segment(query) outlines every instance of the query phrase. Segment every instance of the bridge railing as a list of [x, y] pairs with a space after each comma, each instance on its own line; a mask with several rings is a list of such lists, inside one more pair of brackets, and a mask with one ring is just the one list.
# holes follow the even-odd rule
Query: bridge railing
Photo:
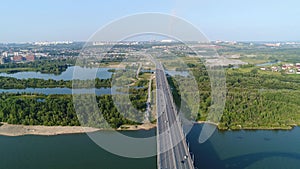
[[[175, 104], [171, 90], [169, 85], [165, 86], [167, 87], [167, 92], [169, 93], [171, 101], [172, 107], [172, 108], [176, 114], [175, 113], [176, 119], [176, 124], [177, 124], [179, 129], [183, 129], [182, 130], [178, 132], [180, 133], [182, 139], [187, 143], [185, 144], [183, 144], [185, 148], [188, 152], [188, 154], [187, 154], [189, 158], [187, 159], [190, 159], [192, 164], [191, 168], [194, 168], [194, 160], [192, 158], [191, 154], [189, 150], [189, 147], [186, 145], [188, 144], [184, 133], [183, 126], [182, 122], [180, 118], [180, 114]], [[168, 82], [167, 79], [166, 74], [165, 76], [165, 73], [163, 77], [166, 82]], [[161, 66], [162, 67], [162, 71], [164, 71], [163, 67]]]

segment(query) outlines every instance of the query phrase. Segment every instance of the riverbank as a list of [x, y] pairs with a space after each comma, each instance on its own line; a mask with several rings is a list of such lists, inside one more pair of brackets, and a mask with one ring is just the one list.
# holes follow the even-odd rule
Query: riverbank
[[129, 131], [140, 130], [148, 130], [152, 129], [156, 127], [156, 124], [150, 123], [144, 123], [146, 124], [136, 125], [124, 125], [117, 129], [117, 130], [121, 131], [120, 130], [122, 131], [123, 130]]
[[0, 135], [9, 136], [13, 136], [32, 135], [52, 135], [69, 134], [73, 134], [89, 132], [94, 132], [99, 130], [100, 129], [88, 127], [74, 126], [48, 126], [32, 125], [34, 126], [28, 125], [30, 126], [24, 125], [17, 125], [4, 123], [0, 123], [2, 124], [0, 127]]
[[[43, 135], [47, 136], [56, 135], [69, 134], [73, 134], [86, 133], [99, 131], [103, 130], [107, 130], [106, 129], [94, 128], [90, 127], [74, 126], [51, 126], [31, 125], [17, 125], [13, 124], [1, 123], [0, 130], [0, 135], [7, 136], [13, 136], [34, 135]], [[156, 124], [144, 124], [140, 125], [125, 125], [115, 130], [121, 131], [126, 130], [132, 131], [135, 130], [149, 130], [153, 128], [155, 128]]]
[[205, 123], [213, 125], [218, 126], [218, 124], [213, 122], [207, 121], [197, 121], [196, 124], [205, 124]]
[[[0, 130], [0, 135], [7, 136], [13, 136], [34, 135], [38, 135], [51, 136], [55, 135], [74, 134], [87, 133], [99, 131], [106, 131], [109, 129], [95, 128], [91, 127], [73, 126], [52, 126], [30, 125], [17, 125], [13, 124], [1, 123]], [[205, 124], [205, 123], [217, 126], [218, 130], [224, 131], [237, 130], [291, 130], [296, 126], [274, 127], [248, 127], [226, 128], [221, 128], [217, 123], [205, 121], [198, 121], [194, 123], [197, 124]], [[146, 130], [150, 130], [156, 127], [156, 124], [148, 123], [140, 125], [124, 125], [116, 129], [116, 131], [127, 131]]]
[[254, 126], [248, 127], [250, 126], [244, 126], [240, 125], [229, 127], [231, 128], [225, 127], [220, 126], [218, 123], [217, 123], [206, 121], [197, 121], [196, 124], [205, 124], [205, 123], [217, 126], [218, 129], [223, 131], [234, 130], [292, 130], [293, 128], [299, 126], [295, 124], [290, 126], [283, 126], [273, 127], [269, 126], [271, 127], [265, 126]]
[[227, 127], [225, 128], [218, 126], [218, 129], [223, 131], [234, 130], [291, 130], [295, 127], [297, 126], [282, 126], [277, 127], [257, 126], [253, 127], [245, 126], [236, 126], [228, 128]]

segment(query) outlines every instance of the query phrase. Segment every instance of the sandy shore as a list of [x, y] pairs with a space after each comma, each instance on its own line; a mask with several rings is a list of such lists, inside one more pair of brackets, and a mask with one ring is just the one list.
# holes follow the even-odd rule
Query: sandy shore
[[[106, 130], [104, 129], [94, 128], [90, 127], [74, 126], [45, 126], [35, 125], [31, 126], [23, 125], [16, 125], [4, 123], [1, 123], [0, 130], [0, 135], [8, 136], [12, 136], [33, 135], [44, 135], [48, 136], [52, 135], [71, 134], [85, 133], [98, 131], [102, 130]], [[116, 130], [148, 130], [153, 128], [157, 125], [153, 124], [145, 124], [141, 125], [125, 125]]]
[[146, 124], [138, 125], [124, 125], [117, 129], [118, 130], [148, 130], [152, 129], [156, 127], [156, 124], [148, 123], [144, 123]]
[[91, 132], [97, 131], [100, 129], [87, 127], [75, 126], [42, 126], [36, 125], [32, 126], [20, 125], [15, 125], [4, 123], [3, 122], [1, 127], [0, 125], [0, 135], [11, 136], [31, 135], [51, 135], [70, 134], [74, 134], [78, 133]]
[[[0, 135], [8, 136], [12, 136], [33, 135], [42, 135], [49, 136], [53, 135], [72, 134], [86, 133], [104, 130], [108, 130], [109, 129], [104, 129], [88, 127], [76, 126], [48, 126], [32, 125], [34, 126], [26, 125], [16, 125], [4, 123], [1, 123], [0, 130]], [[156, 127], [156, 124], [146, 123], [148, 124], [136, 125], [124, 125], [117, 129], [115, 130], [121, 131], [125, 131], [144, 130], [148, 130], [152, 129]], [[283, 128], [279, 127], [280, 128], [242, 128], [240, 129], [247, 130], [271, 130], [292, 129], [292, 127], [287, 128]], [[213, 125], [218, 126], [218, 124], [212, 122], [202, 121], [197, 121], [199, 122], [194, 122], [198, 124], [208, 123]], [[229, 130], [231, 129], [226, 129]]]

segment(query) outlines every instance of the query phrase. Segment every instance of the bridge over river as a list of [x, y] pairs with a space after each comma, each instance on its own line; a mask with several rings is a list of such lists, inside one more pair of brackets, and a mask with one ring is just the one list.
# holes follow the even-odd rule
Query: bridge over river
[[158, 169], [194, 169], [193, 163], [186, 141], [185, 136], [183, 132], [182, 126], [179, 118], [180, 118], [173, 99], [170, 88], [168, 84], [167, 79], [163, 67], [160, 62], [155, 61], [156, 63], [156, 71], [155, 73], [156, 77], [157, 95], [156, 93], [157, 116], [157, 152], [158, 150], [157, 161]]

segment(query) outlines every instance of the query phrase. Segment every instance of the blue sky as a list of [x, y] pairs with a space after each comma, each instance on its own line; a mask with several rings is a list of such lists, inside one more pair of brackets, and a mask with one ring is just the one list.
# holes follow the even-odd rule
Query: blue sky
[[74, 40], [87, 40], [93, 33], [106, 24], [121, 17], [133, 14], [145, 12], [158, 12], [175, 15], [185, 19], [197, 27], [211, 40], [264, 41], [300, 41], [300, 1], [296, 0], [287, 0], [283, 1], [271, 0], [254, 0], [250, 1], [234, 0], [164, 0], [110, 0], [106, 1], [96, 0], [28, 0], [24, 1], [14, 0], [3, 0], [0, 4], [0, 42], [16, 42], [39, 41]]

